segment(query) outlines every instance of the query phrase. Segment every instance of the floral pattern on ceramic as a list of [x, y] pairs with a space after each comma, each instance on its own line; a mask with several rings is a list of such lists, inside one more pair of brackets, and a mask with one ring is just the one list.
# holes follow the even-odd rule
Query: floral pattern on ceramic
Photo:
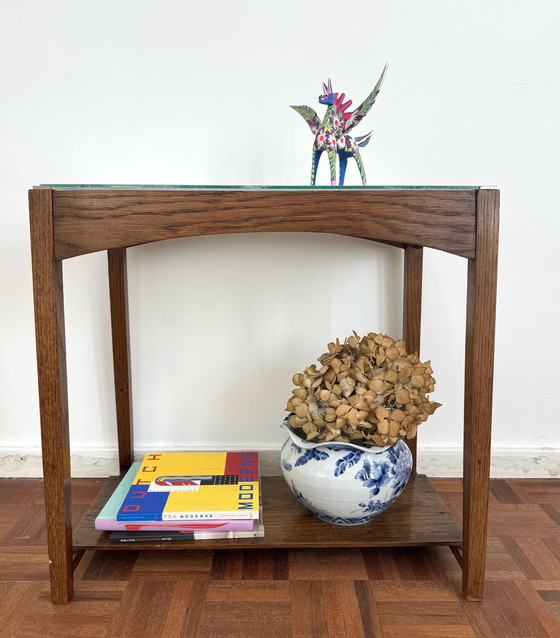
[[281, 465], [284, 477], [296, 497], [307, 508], [323, 521], [339, 525], [357, 525], [369, 522], [394, 503], [408, 482], [412, 468], [412, 455], [407, 445], [399, 440], [394, 446], [366, 448], [349, 443], [335, 442], [311, 443], [300, 438], [288, 427], [286, 419], [283, 426], [288, 432], [289, 436], [281, 451]]

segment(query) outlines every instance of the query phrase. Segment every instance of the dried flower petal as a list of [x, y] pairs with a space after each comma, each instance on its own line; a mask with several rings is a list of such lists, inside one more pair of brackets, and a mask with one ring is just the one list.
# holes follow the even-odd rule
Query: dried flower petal
[[336, 411], [336, 415], [340, 417], [344, 416], [348, 413], [351, 408], [350, 404], [342, 403], [337, 407]]
[[380, 422], [381, 420], [389, 418], [389, 413], [385, 407], [381, 406], [379, 406], [375, 411], [375, 415]]
[[351, 395], [354, 390], [356, 383], [352, 378], [348, 377], [342, 379], [339, 384], [342, 390], [343, 396], [348, 397]]
[[377, 430], [380, 434], [384, 435], [389, 433], [390, 428], [390, 424], [388, 419], [384, 419], [379, 422], [377, 426]]
[[396, 396], [397, 403], [405, 405], [410, 401], [410, 394], [406, 388], [401, 388], [395, 392], [395, 398]]

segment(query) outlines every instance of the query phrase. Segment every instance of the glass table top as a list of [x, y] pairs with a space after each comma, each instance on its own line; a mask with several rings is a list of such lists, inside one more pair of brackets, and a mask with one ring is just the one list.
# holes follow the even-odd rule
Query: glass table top
[[343, 186], [277, 185], [156, 185], [134, 184], [44, 184], [40, 186], [60, 190], [85, 190], [89, 189], [108, 190], [288, 190], [296, 190], [300, 191], [307, 190], [408, 190], [479, 190], [481, 186], [451, 185], [399, 185]]

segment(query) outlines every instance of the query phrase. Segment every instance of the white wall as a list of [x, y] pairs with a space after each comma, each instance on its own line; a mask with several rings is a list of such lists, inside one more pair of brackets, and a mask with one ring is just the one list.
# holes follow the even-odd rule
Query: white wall
[[[4, 0], [0, 5], [0, 445], [2, 474], [32, 474], [40, 445], [26, 190], [37, 183], [307, 184], [312, 140], [305, 124], [288, 104], [309, 104], [323, 114], [316, 98], [327, 78], [357, 104], [370, 92], [386, 60], [390, 65], [382, 94], [356, 134], [376, 130], [363, 155], [370, 184], [496, 184], [502, 192], [493, 443], [496, 457], [505, 458], [502, 475], [528, 472], [536, 467], [549, 476], [560, 472], [558, 361], [560, 218], [556, 187], [560, 141], [560, 5], [553, 1], [357, 1], [346, 16], [340, 2], [177, 1]], [[140, 450], [152, 447], [221, 446], [278, 450], [284, 438], [279, 428], [294, 372], [313, 362], [332, 338], [380, 330], [400, 337], [402, 257], [397, 249], [332, 235], [266, 235], [183, 239], [131, 249], [129, 263], [136, 447]], [[72, 447], [95, 465], [114, 456], [115, 444], [105, 255], [96, 254], [65, 263], [68, 356]], [[422, 357], [431, 359], [438, 384], [433, 398], [445, 404], [423, 427], [419, 446], [436, 459], [433, 474], [444, 472], [436, 460], [457, 457], [462, 443], [462, 360], [466, 268], [462, 259], [426, 250]], [[359, 184], [356, 168], [350, 165], [346, 183]], [[325, 161], [318, 182], [328, 183]]]

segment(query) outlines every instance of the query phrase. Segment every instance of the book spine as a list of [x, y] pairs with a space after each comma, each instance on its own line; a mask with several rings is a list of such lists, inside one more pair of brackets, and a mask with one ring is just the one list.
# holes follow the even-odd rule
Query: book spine
[[155, 535], [147, 537], [134, 537], [133, 535], [125, 537], [110, 537], [110, 543], [123, 543], [146, 542], [161, 542], [190, 540], [194, 539], [194, 533], [181, 533], [180, 537], [175, 535], [169, 536], [155, 534]]
[[139, 514], [118, 514], [117, 521], [121, 522], [144, 521], [164, 521], [177, 523], [194, 520], [221, 520], [225, 519], [232, 520], [240, 520], [257, 519], [259, 515], [257, 510], [253, 511], [227, 511], [205, 512], [173, 512], [149, 515]]
[[179, 522], [198, 519], [215, 520], [225, 519], [232, 520], [238, 520], [257, 519], [259, 516], [258, 508], [257, 510], [245, 510], [240, 512], [236, 510], [228, 511], [202, 512], [163, 512], [160, 520], [165, 521], [170, 521]]
[[201, 540], [218, 539], [227, 538], [231, 539], [236, 538], [243, 538], [264, 537], [264, 530], [256, 530], [252, 532], [234, 532], [236, 531], [228, 532], [209, 532], [203, 531], [194, 533], [195, 540]]
[[133, 531], [130, 535], [118, 534], [110, 534], [110, 543], [158, 542], [200, 540], [238, 539], [245, 538], [264, 537], [264, 531], [262, 529], [251, 532], [205, 532], [176, 533], [169, 535], [155, 533], [152, 535], [143, 536], [140, 534], [135, 535]]
[[185, 531], [253, 531], [256, 519], [246, 519], [230, 520], [214, 519], [210, 521], [206, 519], [200, 520], [191, 520], [179, 522], [175, 521], [120, 521], [98, 517], [95, 521], [95, 529], [102, 531], [143, 531], [158, 532]]
[[141, 514], [137, 515], [131, 514], [120, 514], [120, 512], [117, 516], [117, 521], [121, 522], [140, 521], [159, 521], [163, 520], [161, 514], [147, 515]]

